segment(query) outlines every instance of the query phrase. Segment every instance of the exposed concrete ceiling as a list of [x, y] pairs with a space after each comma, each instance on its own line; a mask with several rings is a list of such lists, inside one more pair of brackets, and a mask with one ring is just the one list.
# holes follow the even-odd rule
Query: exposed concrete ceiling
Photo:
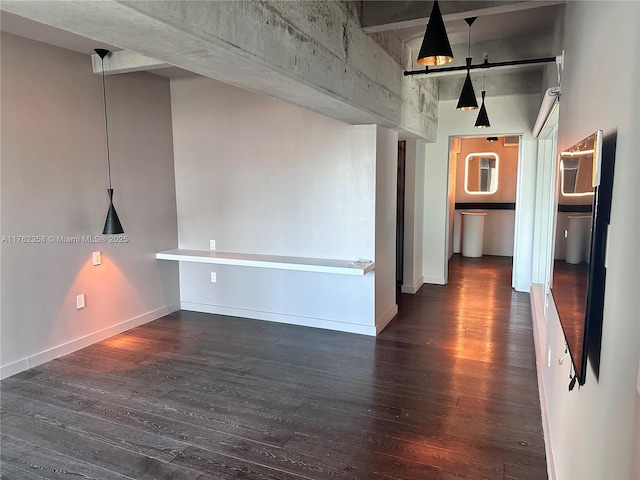
[[[553, 27], [553, 16], [556, 12], [547, 8], [565, 4], [567, 0], [504, 0], [494, 1], [490, 0], [454, 1], [440, 0], [440, 7], [451, 44], [467, 43], [467, 25], [464, 19], [468, 17], [487, 17], [490, 21], [481, 26], [473, 24], [478, 40], [484, 40], [535, 33]], [[362, 28], [368, 32], [376, 32], [394, 30], [400, 33], [404, 40], [409, 41], [415, 37], [423, 36], [434, 1], [424, 1], [390, 0], [392, 1], [382, 1], [364, 2], [362, 16]]]
[[[93, 40], [92, 45], [110, 45], [135, 53], [143, 61], [141, 71], [167, 64], [249, 90], [284, 100], [349, 124], [376, 124], [431, 141], [436, 138], [438, 109], [436, 81], [419, 82], [402, 74], [402, 67], [361, 29], [356, 2], [218, 1], [166, 1], [112, 0], [90, 1], [2, 0], [0, 10]], [[122, 61], [119, 66], [121, 72], [135, 72], [135, 66]], [[121, 52], [114, 52], [113, 57], [120, 57]]]
[[[566, 0], [509, 1], [475, 0], [471, 1], [439, 1], [448, 36], [454, 55], [454, 62], [446, 66], [464, 66], [470, 29], [463, 18], [478, 16], [471, 28], [471, 55], [474, 64], [481, 63], [487, 55], [490, 62], [497, 62], [556, 56], [562, 53], [553, 49], [553, 36], [557, 23], [563, 12]], [[430, 13], [433, 6], [433, 1], [414, 1], [393, 0], [385, 1], [363, 2], [362, 27], [370, 33], [391, 32], [407, 45], [410, 51], [410, 70], [420, 70], [424, 68], [415, 63], [423, 38]], [[544, 65], [515, 67], [507, 70], [474, 70], [471, 75], [475, 86], [482, 84], [483, 72], [486, 77], [486, 89], [489, 96], [523, 93], [539, 93], [542, 86]], [[440, 99], [454, 99], [459, 95], [465, 75], [463, 71], [444, 74], [429, 74], [438, 77]]]
[[[479, 16], [472, 28], [472, 55], [478, 64], [487, 53], [490, 61], [496, 61], [557, 55], [551, 49], [552, 34], [557, 17], [561, 14], [564, 1], [530, 1], [516, 0], [494, 1], [445, 1], [440, 2], [451, 44], [456, 58], [453, 65], [464, 64], [468, 28], [463, 19], [468, 16]], [[86, 35], [87, 28], [80, 17], [75, 18], [74, 28], [68, 28], [73, 22], [60, 19], [46, 12], [46, 2], [42, 3], [37, 15], [22, 15], [27, 9], [16, 8], [20, 15], [9, 13], [4, 5], [17, 2], [2, 2], [0, 19], [2, 30], [39, 41], [90, 55], [96, 47], [118, 51], [124, 48], [134, 50], [136, 41], [118, 45], [117, 37], [101, 34], [105, 29], [100, 24], [99, 13], [86, 21], [95, 24], [95, 35]], [[411, 59], [415, 60], [432, 6], [432, 1], [365, 1], [362, 5], [362, 21], [364, 30], [370, 32], [390, 32], [407, 45]], [[492, 95], [541, 92], [542, 67], [530, 67], [518, 72], [487, 71], [487, 91]], [[145, 68], [142, 64], [140, 69], [168, 77], [175, 77], [194, 74], [208, 75], [201, 61], [192, 62], [198, 52], [188, 52], [185, 38], [185, 53], [173, 63], [170, 51], [158, 62], [170, 66], [163, 68]], [[335, 117], [356, 123], [363, 119], [376, 121], [376, 112], [363, 116], [352, 110], [352, 104], [343, 108], [333, 98], [317, 100], [321, 108], [314, 109], [326, 113], [336, 112]], [[455, 74], [439, 81], [440, 99], [455, 98], [463, 74]], [[268, 80], [264, 74], [261, 82], [272, 82], [273, 86], [267, 86], [265, 93], [276, 96], [283, 87], [283, 98], [287, 99], [292, 85], [275, 88], [280, 80]], [[300, 99], [308, 99], [311, 92], [306, 85], [301, 85]], [[475, 84], [482, 81], [480, 71], [471, 74]], [[147, 55], [150, 50], [148, 43], [138, 51]], [[97, 2], [104, 9], [117, 2]], [[216, 77], [225, 81], [232, 76], [234, 72], [226, 72], [225, 78]], [[176, 53], [184, 49], [175, 45]], [[227, 67], [234, 69], [233, 61]], [[244, 69], [238, 76], [247, 74]], [[248, 83], [244, 88], [253, 89]], [[74, 2], [52, 2], [70, 4]], [[261, 86], [254, 88], [260, 92]]]
[[[48, 25], [31, 20], [27, 18], [4, 11], [0, 12], [0, 29], [3, 31], [69, 50], [88, 55], [94, 54], [94, 48], [101, 48], [107, 49], [114, 52], [123, 50], [113, 45], [107, 44]], [[157, 68], [146, 70], [158, 75], [170, 78], [176, 78], [195, 74], [186, 70], [176, 67], [168, 66], [163, 68]]]

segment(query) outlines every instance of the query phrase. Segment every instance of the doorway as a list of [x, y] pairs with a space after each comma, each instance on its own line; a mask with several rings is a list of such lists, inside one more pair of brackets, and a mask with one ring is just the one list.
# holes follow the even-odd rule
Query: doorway
[[398, 148], [397, 177], [397, 195], [396, 230], [396, 299], [403, 283], [404, 267], [404, 250], [405, 206], [406, 150], [406, 141], [398, 141]]
[[449, 153], [449, 205], [447, 247], [449, 260], [455, 255], [462, 255], [474, 258], [481, 256], [513, 257], [516, 250], [517, 203], [519, 179], [519, 167], [521, 159], [521, 135], [501, 135], [499, 136], [462, 136], [450, 138]]

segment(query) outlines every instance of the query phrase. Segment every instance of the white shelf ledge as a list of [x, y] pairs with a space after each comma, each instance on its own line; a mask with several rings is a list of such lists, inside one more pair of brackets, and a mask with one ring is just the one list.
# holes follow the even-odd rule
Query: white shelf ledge
[[156, 253], [156, 258], [163, 260], [240, 266], [314, 272], [349, 275], [364, 275], [374, 270], [375, 264], [371, 261], [355, 261], [285, 256], [214, 251], [178, 249], [174, 249]]

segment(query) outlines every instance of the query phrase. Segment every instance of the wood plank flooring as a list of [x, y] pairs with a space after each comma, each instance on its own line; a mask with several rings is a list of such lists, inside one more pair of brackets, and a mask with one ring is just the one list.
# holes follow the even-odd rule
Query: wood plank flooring
[[519, 480], [547, 478], [528, 295], [510, 290], [511, 259], [502, 257], [463, 258], [455, 255], [450, 264], [450, 283], [446, 286], [424, 285], [416, 295], [400, 295], [399, 314], [377, 338], [251, 320], [187, 312], [176, 313], [2, 381], [1, 386], [1, 478], [8, 479], [289, 479], [488, 479]]

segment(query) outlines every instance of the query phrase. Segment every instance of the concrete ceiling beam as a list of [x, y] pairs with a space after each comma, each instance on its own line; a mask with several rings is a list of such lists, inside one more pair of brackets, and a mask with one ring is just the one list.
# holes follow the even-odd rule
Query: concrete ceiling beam
[[[127, 73], [142, 71], [148, 71], [170, 67], [170, 64], [129, 50], [120, 51], [112, 52], [104, 58], [104, 71], [105, 75], [109, 75]], [[102, 74], [102, 59], [96, 54], [91, 56], [93, 72], [98, 74]]]
[[350, 124], [373, 123], [401, 131], [405, 135], [435, 140], [437, 133], [437, 85], [435, 80], [418, 80], [404, 77], [402, 68], [360, 28], [359, 21], [342, 2], [312, 2], [196, 1], [154, 2], [103, 0], [99, 2], [2, 0], [1, 9], [88, 38], [127, 50], [131, 50], [177, 67], [247, 89], [285, 100]]

